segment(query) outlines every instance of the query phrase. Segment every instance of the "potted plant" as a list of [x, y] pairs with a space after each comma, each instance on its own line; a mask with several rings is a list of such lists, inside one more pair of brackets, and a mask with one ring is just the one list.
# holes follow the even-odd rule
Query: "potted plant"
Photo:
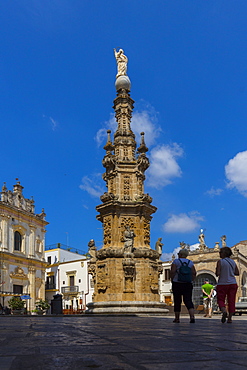
[[32, 311], [37, 312], [37, 314], [42, 315], [46, 314], [47, 310], [50, 308], [50, 304], [45, 300], [40, 299], [40, 300], [35, 303], [36, 307], [36, 309]]
[[14, 296], [9, 300], [8, 304], [11, 309], [11, 310], [13, 314], [20, 314], [24, 313], [25, 303], [25, 301], [22, 301], [20, 297], [18, 296]]

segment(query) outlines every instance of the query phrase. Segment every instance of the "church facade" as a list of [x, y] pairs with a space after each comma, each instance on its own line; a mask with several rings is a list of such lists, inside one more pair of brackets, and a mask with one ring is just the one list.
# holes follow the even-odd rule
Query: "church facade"
[[[217, 286], [217, 278], [215, 273], [217, 261], [220, 259], [219, 253], [220, 247], [218, 241], [213, 248], [207, 247], [204, 241], [204, 238], [200, 234], [199, 239], [200, 244], [197, 249], [189, 252], [188, 258], [193, 261], [197, 272], [197, 275], [193, 285], [193, 301], [196, 307], [202, 304], [202, 294], [201, 287], [204, 283], [205, 279], [208, 279], [213, 286]], [[236, 277], [238, 288], [236, 299], [238, 302], [239, 297], [247, 297], [247, 240], [238, 243], [231, 247], [233, 255], [231, 257], [236, 263], [239, 269], [240, 275]], [[173, 260], [162, 263], [163, 269], [160, 279], [159, 285], [161, 301], [171, 305], [173, 299], [170, 278], [170, 268]], [[221, 239], [222, 241], [222, 246], [226, 246], [226, 239], [224, 235]], [[188, 245], [180, 243], [182, 248], [185, 247], [189, 249]], [[214, 303], [214, 307], [216, 310], [217, 305], [215, 298]]]
[[[203, 285], [205, 279], [207, 278], [211, 284], [215, 286], [218, 280], [215, 274], [216, 265], [218, 260], [220, 259], [219, 254], [219, 243], [216, 243], [214, 248], [203, 247], [190, 252], [189, 256], [188, 258], [194, 262], [197, 272], [197, 276], [194, 283], [193, 295], [195, 304], [201, 304], [201, 285]], [[242, 241], [231, 247], [233, 255], [231, 257], [236, 263], [240, 271], [240, 275], [236, 277], [238, 288], [236, 299], [238, 300], [239, 297], [247, 296], [247, 241]]]
[[0, 204], [0, 293], [1, 299], [0, 301], [3, 306], [7, 305], [10, 298], [15, 295], [30, 297], [27, 301], [27, 310], [30, 311], [35, 308], [35, 302], [40, 299], [45, 299], [45, 272], [46, 264], [44, 256], [45, 237], [47, 221], [46, 223], [44, 210], [39, 214], [35, 214], [34, 200], [23, 197], [23, 187], [18, 180], [13, 187], [13, 191], [8, 190], [5, 183], [2, 188]]

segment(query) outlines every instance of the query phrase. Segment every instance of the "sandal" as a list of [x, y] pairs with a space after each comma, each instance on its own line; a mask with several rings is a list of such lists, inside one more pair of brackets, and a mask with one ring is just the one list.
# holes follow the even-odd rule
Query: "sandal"
[[226, 322], [227, 316], [227, 312], [224, 312], [222, 315], [221, 322], [224, 323]]
[[173, 323], [180, 323], [180, 320], [179, 319], [175, 319], [174, 318]]

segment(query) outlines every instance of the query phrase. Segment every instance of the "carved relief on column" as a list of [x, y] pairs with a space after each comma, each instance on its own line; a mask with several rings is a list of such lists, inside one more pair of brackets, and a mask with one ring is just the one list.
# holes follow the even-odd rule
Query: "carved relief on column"
[[143, 194], [143, 178], [139, 177], [138, 180], [138, 194], [141, 195]]
[[96, 280], [96, 263], [94, 262], [89, 262], [88, 265], [88, 275], [89, 273], [92, 277], [94, 284], [94, 286], [96, 282], [95, 278]]
[[145, 218], [143, 222], [144, 238], [144, 244], [149, 246], [150, 244], [150, 221], [149, 221], [146, 219]]
[[109, 180], [108, 185], [108, 191], [109, 193], [113, 193], [114, 194], [116, 190], [114, 187], [114, 179], [112, 176]]
[[126, 258], [122, 260], [125, 281], [123, 282], [125, 283], [124, 288], [124, 292], [128, 293], [132, 293], [135, 291], [134, 286], [134, 280], [136, 272], [135, 267], [135, 263], [134, 259], [130, 258]]
[[107, 264], [105, 263], [99, 263], [97, 266], [97, 288], [98, 292], [104, 292], [107, 290], [108, 286], [108, 273]]
[[150, 266], [150, 288], [153, 293], [159, 292], [158, 291], [159, 287], [158, 282], [158, 264], [155, 262], [151, 262], [151, 260], [149, 264]]
[[106, 216], [108, 217], [104, 217], [103, 230], [104, 228], [104, 245], [106, 246], [111, 244], [112, 238], [112, 220], [111, 216]]
[[131, 217], [122, 217], [121, 224], [120, 223], [121, 233], [121, 242], [124, 242], [125, 240], [124, 233], [127, 227], [128, 227], [132, 230], [133, 230], [135, 225], [134, 223], [134, 219]]
[[131, 199], [130, 193], [131, 185], [130, 180], [130, 176], [126, 175], [125, 177], [124, 175], [123, 184], [123, 200], [127, 200], [127, 201]]

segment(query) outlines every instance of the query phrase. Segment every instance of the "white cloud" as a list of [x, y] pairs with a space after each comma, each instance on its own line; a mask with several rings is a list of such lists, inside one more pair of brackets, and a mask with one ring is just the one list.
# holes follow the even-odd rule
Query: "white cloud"
[[106, 143], [107, 135], [107, 130], [111, 129], [110, 130], [114, 133], [117, 128], [117, 125], [114, 114], [112, 113], [109, 120], [105, 122], [104, 123], [104, 127], [103, 127], [97, 131], [95, 139], [98, 147], [105, 144]]
[[52, 116], [48, 117], [47, 116], [43, 114], [42, 118], [43, 117], [46, 121], [48, 121], [51, 126], [51, 127], [54, 132], [57, 128], [59, 124], [58, 121], [57, 122], [54, 118], [50, 117]]
[[147, 173], [147, 185], [152, 186], [150, 187], [160, 188], [169, 184], [173, 181], [170, 180], [175, 177], [181, 177], [182, 173], [181, 169], [176, 160], [178, 158], [183, 156], [183, 149], [176, 143], [169, 145], [160, 145], [152, 149], [150, 153], [150, 167]]
[[195, 230], [200, 228], [200, 223], [198, 222], [203, 220], [203, 217], [197, 212], [192, 212], [188, 214], [182, 213], [178, 215], [171, 215], [167, 221], [163, 226], [164, 231], [168, 233], [187, 233], [195, 231]]
[[206, 191], [206, 194], [210, 196], [210, 197], [219, 196], [223, 191], [223, 189], [218, 188], [216, 189], [212, 186], [210, 190]]
[[161, 131], [161, 129], [156, 123], [156, 118], [153, 113], [152, 111], [145, 110], [140, 112], [137, 111], [133, 113], [131, 124], [131, 127], [136, 136], [137, 145], [139, 146], [140, 142], [140, 133], [143, 132], [145, 133], [145, 142], [147, 146], [155, 145], [154, 144], [156, 139], [159, 135]]
[[55, 131], [58, 125], [58, 122], [56, 121], [51, 117], [49, 117], [49, 119], [51, 123], [52, 130]]
[[99, 185], [99, 176], [97, 175], [93, 175], [91, 180], [88, 176], [84, 176], [82, 179], [82, 184], [78, 187], [81, 187], [79, 188], [85, 191], [89, 194], [94, 197], [99, 197], [103, 194], [105, 190], [104, 190], [103, 186]]
[[233, 159], [229, 160], [228, 164], [225, 167], [225, 174], [228, 181], [227, 187], [230, 188], [236, 188], [243, 196], [247, 197], [247, 151], [242, 151], [244, 152], [239, 152]]
[[[145, 132], [145, 141], [147, 146], [154, 145], [156, 139], [159, 135], [162, 129], [158, 126], [157, 122], [156, 113], [152, 107], [148, 106], [144, 110], [140, 111], [134, 111], [132, 116], [131, 123], [131, 127], [136, 137], [138, 147], [140, 143], [140, 132]], [[107, 135], [106, 131], [109, 129], [113, 132], [115, 132], [117, 128], [117, 123], [114, 114], [112, 113], [109, 120], [104, 123], [104, 127], [97, 131], [95, 139], [98, 146], [102, 145], [106, 141]]]

